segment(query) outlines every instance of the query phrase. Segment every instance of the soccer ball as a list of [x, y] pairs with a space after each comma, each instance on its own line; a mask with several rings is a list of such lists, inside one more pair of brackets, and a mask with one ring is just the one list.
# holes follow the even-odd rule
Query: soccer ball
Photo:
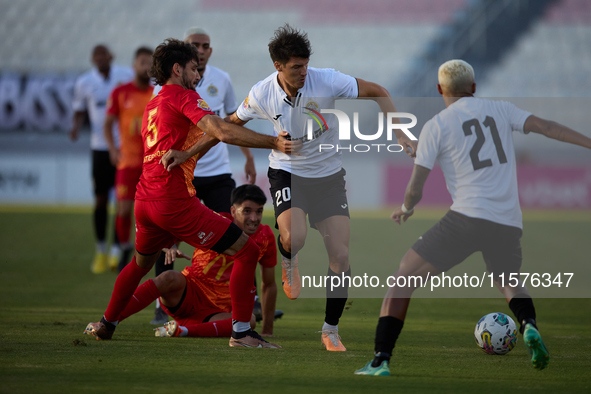
[[508, 315], [498, 312], [490, 313], [481, 318], [476, 325], [474, 333], [475, 339], [477, 344], [482, 350], [488, 354], [504, 355], [514, 348], [517, 342], [517, 330], [515, 322]]

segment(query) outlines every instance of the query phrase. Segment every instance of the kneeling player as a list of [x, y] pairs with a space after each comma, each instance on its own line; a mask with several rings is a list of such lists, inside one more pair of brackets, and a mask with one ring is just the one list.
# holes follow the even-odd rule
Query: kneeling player
[[[148, 280], [137, 289], [128, 306], [120, 316], [120, 321], [143, 309], [159, 297], [164, 311], [174, 319], [161, 327], [156, 328], [156, 336], [228, 337], [232, 334], [231, 303], [230, 292], [228, 284], [232, 270], [234, 261], [232, 257], [209, 250], [195, 249], [191, 266], [184, 269], [182, 273], [170, 270], [161, 274], [153, 280]], [[256, 185], [243, 185], [233, 190], [231, 198], [231, 215], [226, 213], [220, 214], [230, 219], [254, 241], [260, 249], [258, 261], [261, 265], [263, 321], [262, 336], [272, 336], [277, 289], [275, 281], [275, 267], [277, 260], [277, 254], [274, 234], [269, 226], [260, 224], [266, 198], [263, 191]], [[167, 251], [167, 264], [177, 256], [190, 259], [175, 247]], [[254, 330], [255, 321], [254, 315], [250, 323]]]

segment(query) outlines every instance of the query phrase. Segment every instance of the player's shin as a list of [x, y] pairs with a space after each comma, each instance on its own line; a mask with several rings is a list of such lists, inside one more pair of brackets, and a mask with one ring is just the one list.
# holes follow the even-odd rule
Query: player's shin
[[154, 283], [153, 279], [149, 279], [137, 288], [126, 307], [123, 311], [119, 316], [118, 320], [121, 321], [134, 314], [144, 309], [152, 303], [156, 299], [162, 295]]
[[248, 241], [240, 251], [234, 255], [234, 262], [230, 280], [230, 291], [232, 306], [232, 319], [237, 322], [246, 324], [235, 325], [234, 330], [238, 332], [247, 331], [250, 327], [250, 321], [254, 305], [254, 297], [255, 293], [254, 282], [256, 265], [259, 253], [259, 249], [255, 242], [249, 238]]
[[532, 324], [533, 326], [537, 328], [536, 321], [536, 314], [535, 309], [532, 298], [526, 294], [518, 294], [512, 298], [509, 302], [509, 306], [511, 310], [514, 314], [520, 324], [520, 333], [523, 334], [525, 326], [528, 323]]
[[125, 267], [118, 276], [116, 281], [110, 301], [104, 316], [107, 321], [113, 323], [117, 322], [118, 317], [128, 304], [141, 279], [150, 271], [151, 267], [146, 269], [142, 268], [137, 265], [135, 255], [130, 263]]
[[389, 361], [396, 342], [401, 331], [404, 323], [402, 320], [391, 316], [383, 316], [379, 318], [376, 330], [375, 347], [375, 356], [371, 366], [376, 367], [380, 366], [384, 360]]
[[342, 274], [337, 274], [329, 268], [328, 271], [328, 277], [326, 289], [326, 298], [325, 323], [332, 326], [337, 326], [346, 304], [348, 296], [348, 289], [350, 285], [351, 277], [351, 268]]

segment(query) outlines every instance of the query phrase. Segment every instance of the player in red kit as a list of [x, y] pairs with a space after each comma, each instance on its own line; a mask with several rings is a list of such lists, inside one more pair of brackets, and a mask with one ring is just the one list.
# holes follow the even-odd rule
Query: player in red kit
[[[137, 187], [135, 209], [136, 224], [135, 255], [130, 263], [119, 273], [108, 307], [100, 322], [88, 324], [85, 332], [101, 339], [111, 339], [121, 314], [128, 304], [141, 279], [149, 272], [163, 248], [170, 248], [178, 239], [198, 248], [208, 249], [233, 256], [234, 265], [230, 279], [230, 291], [232, 302], [232, 335], [229, 342], [231, 347], [279, 347], [264, 340], [249, 327], [254, 301], [254, 274], [259, 253], [257, 244], [235, 224], [204, 206], [195, 197], [195, 190], [192, 184], [194, 167], [199, 154], [169, 172], [159, 164], [160, 159], [169, 149], [184, 150], [197, 146], [201, 155], [219, 140], [231, 144], [249, 147], [277, 149], [290, 154], [297, 145], [286, 139], [284, 133], [276, 137], [259, 134], [247, 129], [226, 122], [209, 110], [207, 104], [194, 90], [199, 79], [197, 51], [193, 46], [174, 39], [168, 39], [154, 51], [151, 74], [159, 85], [164, 85], [161, 91], [146, 107], [142, 124], [142, 138], [144, 142], [144, 156], [142, 174]], [[204, 138], [204, 133], [212, 135]]]
[[[164, 311], [174, 319], [155, 329], [156, 336], [183, 337], [230, 337], [232, 330], [231, 312], [232, 308], [230, 291], [228, 285], [234, 265], [234, 258], [211, 250], [195, 249], [192, 259], [185, 255], [174, 246], [166, 251], [166, 263], [170, 263], [177, 257], [183, 257], [192, 260], [192, 264], [181, 272], [170, 270], [163, 272], [154, 279], [149, 279], [138, 287], [126, 308], [120, 315], [120, 321], [144, 309], [159, 297]], [[231, 197], [231, 213], [221, 213], [242, 229], [260, 248], [258, 259], [261, 269], [261, 288], [263, 317], [262, 336], [272, 336], [277, 287], [275, 280], [275, 268], [277, 261], [277, 252], [274, 233], [269, 226], [260, 224], [266, 197], [263, 191], [256, 185], [243, 185], [233, 190]], [[250, 325], [254, 328], [255, 320], [253, 315]]]

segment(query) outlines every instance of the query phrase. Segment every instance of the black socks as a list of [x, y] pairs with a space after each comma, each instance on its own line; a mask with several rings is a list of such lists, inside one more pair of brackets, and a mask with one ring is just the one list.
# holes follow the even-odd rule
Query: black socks
[[523, 294], [519, 294], [511, 299], [509, 303], [509, 307], [514, 314], [518, 321], [520, 325], [520, 332], [522, 335], [526, 324], [529, 323], [537, 328], [536, 321], [536, 314], [532, 299], [528, 296]]

